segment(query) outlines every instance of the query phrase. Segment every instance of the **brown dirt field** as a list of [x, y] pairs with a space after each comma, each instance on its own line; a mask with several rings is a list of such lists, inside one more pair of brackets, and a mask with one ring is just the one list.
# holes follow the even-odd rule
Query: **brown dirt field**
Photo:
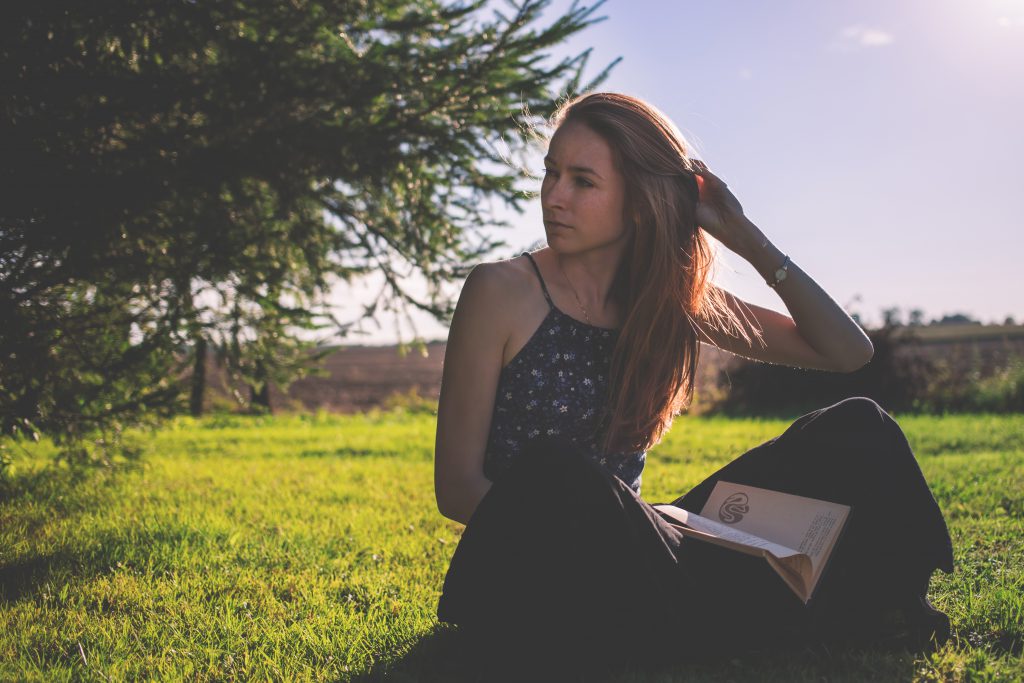
[[[444, 342], [436, 341], [426, 344], [426, 357], [413, 350], [403, 357], [399, 355], [397, 346], [345, 346], [326, 356], [321, 364], [328, 376], [303, 378], [295, 381], [285, 393], [272, 386], [271, 401], [274, 410], [299, 411], [360, 412], [383, 406], [392, 396], [413, 392], [427, 400], [436, 401], [439, 395], [445, 346]], [[948, 334], [941, 334], [942, 330], [920, 328], [920, 341], [904, 348], [903, 353], [920, 352], [936, 358], [957, 359], [961, 362], [977, 363], [983, 373], [1000, 366], [1011, 356], [1024, 357], [1024, 326], [946, 326]], [[698, 366], [695, 400], [690, 412], [699, 413], [702, 409], [702, 395], [707, 400], [723, 390], [718, 386], [719, 370], [743, 360], [733, 355], [705, 345], [702, 349]], [[210, 361], [207, 373], [209, 383], [206, 404], [209, 408], [239, 409], [239, 403], [231, 398], [224, 370]], [[243, 387], [235, 386], [247, 400], [248, 394]]]
[[[275, 387], [271, 387], [271, 404], [275, 410], [294, 410], [340, 412], [347, 413], [364, 411], [383, 406], [391, 396], [413, 392], [425, 399], [436, 401], [439, 395], [446, 342], [431, 342], [426, 345], [426, 357], [413, 350], [403, 358], [399, 355], [397, 346], [356, 346], [342, 347], [324, 358], [321, 366], [328, 374], [324, 377], [306, 377], [292, 382], [286, 393]], [[241, 407], [232, 397], [224, 369], [211, 360], [207, 366], [208, 390], [205, 404], [207, 409]], [[706, 346], [702, 350], [698, 367], [697, 391], [715, 385], [719, 368], [735, 356]], [[234, 388], [248, 400], [247, 389], [235, 383]]]

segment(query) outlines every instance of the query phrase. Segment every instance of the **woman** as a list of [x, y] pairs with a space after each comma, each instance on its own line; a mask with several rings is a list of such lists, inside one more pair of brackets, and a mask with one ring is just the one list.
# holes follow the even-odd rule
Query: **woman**
[[[442, 515], [467, 525], [448, 572], [438, 612], [440, 620], [458, 624], [491, 661], [511, 662], [539, 652], [590, 661], [627, 661], [655, 656], [671, 660], [698, 653], [729, 653], [760, 647], [807, 644], [849, 637], [870, 639], [902, 627], [908, 638], [943, 640], [949, 621], [925, 600], [929, 577], [936, 567], [952, 572], [951, 546], [945, 523], [898, 425], [872, 400], [857, 396], [802, 416], [780, 436], [748, 452], [671, 504], [698, 512], [718, 478], [852, 505], [854, 513], [810, 606], [801, 604], [763, 561], [683, 538], [664, 516], [639, 497], [645, 456], [691, 399], [700, 341], [761, 362], [850, 373], [869, 361], [874, 349], [862, 330], [821, 288], [751, 222], [723, 181], [692, 157], [677, 127], [650, 104], [622, 94], [594, 93], [567, 101], [554, 115], [540, 196], [548, 247], [507, 261], [479, 264], [466, 279], [450, 329], [438, 413], [435, 464], [436, 498]], [[744, 302], [707, 281], [713, 258], [707, 234], [750, 262], [781, 298], [792, 317]]]

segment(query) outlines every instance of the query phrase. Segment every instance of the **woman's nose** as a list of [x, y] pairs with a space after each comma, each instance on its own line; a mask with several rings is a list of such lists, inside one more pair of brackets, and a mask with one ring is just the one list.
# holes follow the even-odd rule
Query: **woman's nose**
[[559, 208], [564, 207], [566, 199], [565, 190], [560, 179], [549, 179], [547, 190], [544, 195], [542, 204], [546, 207]]

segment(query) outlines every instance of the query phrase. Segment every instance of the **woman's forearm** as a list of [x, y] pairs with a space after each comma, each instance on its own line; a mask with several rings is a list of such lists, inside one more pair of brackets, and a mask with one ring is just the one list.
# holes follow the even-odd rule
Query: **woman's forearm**
[[492, 486], [492, 482], [485, 477], [481, 476], [463, 483], [459, 486], [457, 491], [447, 496], [448, 500], [442, 505], [439, 499], [439, 511], [444, 517], [460, 523], [466, 525], [482, 499]]
[[[807, 274], [791, 260], [787, 268], [787, 277], [774, 288], [787, 308], [798, 330], [807, 343], [822, 355], [834, 360], [837, 366], [852, 370], [861, 367], [869, 361], [873, 353], [873, 344], [858, 324]], [[786, 255], [767, 239], [757, 227], [748, 220], [747, 233], [750, 237], [740, 254], [758, 271], [765, 280], [774, 280], [774, 271], [782, 265]]]

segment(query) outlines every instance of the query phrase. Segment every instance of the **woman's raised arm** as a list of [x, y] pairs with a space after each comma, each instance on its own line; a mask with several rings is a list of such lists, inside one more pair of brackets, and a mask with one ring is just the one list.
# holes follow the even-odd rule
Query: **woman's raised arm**
[[846, 372], [852, 372], [869, 362], [873, 354], [873, 345], [859, 325], [805, 272], [787, 259], [745, 215], [739, 202], [721, 179], [707, 169], [703, 162], [693, 160], [697, 169], [700, 198], [696, 213], [698, 224], [725, 246], [747, 260], [766, 280], [774, 280], [774, 270], [788, 263], [787, 275], [775, 288], [791, 315], [786, 316], [764, 308], [754, 306], [728, 295], [729, 306], [742, 317], [741, 308], [752, 314], [763, 334], [764, 346], [743, 348], [738, 340], [707, 330], [713, 344], [732, 352], [766, 361], [801, 367]]
[[507, 324], [501, 314], [508, 295], [507, 271], [503, 271], [500, 263], [483, 263], [473, 268], [465, 282], [452, 320], [446, 347], [438, 409], [435, 448], [435, 495], [440, 513], [450, 519], [466, 524], [492, 483], [483, 474], [484, 458], [504, 349], [509, 333]]

